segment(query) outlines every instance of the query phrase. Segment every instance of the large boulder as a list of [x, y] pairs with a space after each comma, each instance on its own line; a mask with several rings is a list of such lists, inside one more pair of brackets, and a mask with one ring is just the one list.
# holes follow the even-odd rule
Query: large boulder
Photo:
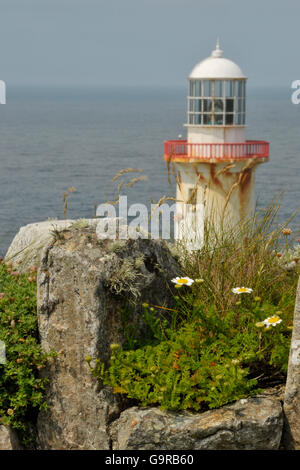
[[284, 427], [284, 440], [285, 448], [288, 449], [300, 450], [300, 279], [299, 277], [293, 323], [293, 330], [291, 342], [287, 378], [284, 401], [285, 426]]
[[207, 411], [203, 413], [179, 412], [179, 413], [163, 411], [157, 408], [143, 408], [133, 407], [122, 412], [120, 418], [112, 423], [110, 430], [113, 450], [275, 450], [279, 449], [281, 439], [283, 422], [282, 407], [278, 398], [270, 396], [244, 399], [218, 409]]
[[58, 232], [43, 252], [37, 278], [38, 292], [38, 320], [41, 346], [46, 351], [55, 350], [59, 355], [50, 361], [48, 368], [43, 373], [49, 377], [49, 384], [46, 395], [49, 410], [40, 412], [38, 420], [39, 449], [110, 449], [110, 438], [106, 428], [110, 422], [118, 417], [123, 406], [109, 390], [100, 385], [92, 375], [85, 359], [88, 355], [93, 359], [99, 358], [103, 361], [109, 360], [111, 343], [122, 343], [133, 334], [143, 335], [146, 327], [141, 320], [142, 303], [146, 302], [161, 306], [170, 305], [172, 297], [166, 283], [176, 275], [180, 274], [179, 268], [164, 242], [140, 239], [134, 240], [99, 240], [94, 228], [79, 229], [74, 227]]
[[97, 219], [87, 219], [69, 220], [49, 220], [41, 222], [32, 223], [22, 227], [19, 230], [12, 241], [5, 256], [5, 262], [10, 264], [19, 270], [19, 272], [25, 272], [30, 267], [39, 264], [40, 256], [43, 248], [49, 244], [57, 231], [67, 228], [71, 226], [93, 225], [97, 223]]

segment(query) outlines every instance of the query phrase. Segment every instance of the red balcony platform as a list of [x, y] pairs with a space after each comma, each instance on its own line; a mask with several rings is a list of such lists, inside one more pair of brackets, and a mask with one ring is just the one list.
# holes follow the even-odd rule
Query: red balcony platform
[[259, 159], [259, 163], [265, 161], [269, 156], [269, 142], [261, 141], [248, 140], [242, 143], [189, 143], [185, 140], [164, 141], [164, 158], [166, 161], [179, 162], [223, 162], [237, 161], [249, 159]]

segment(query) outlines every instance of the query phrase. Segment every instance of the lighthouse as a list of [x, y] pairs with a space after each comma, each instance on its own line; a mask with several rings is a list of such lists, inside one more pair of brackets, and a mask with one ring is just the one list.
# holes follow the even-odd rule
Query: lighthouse
[[176, 177], [175, 239], [184, 240], [189, 250], [199, 249], [203, 245], [205, 226], [210, 227], [211, 232], [216, 234], [231, 229], [249, 218], [255, 209], [255, 170], [258, 165], [267, 161], [269, 157], [269, 143], [264, 141], [246, 140], [246, 77], [238, 65], [225, 57], [218, 41], [216, 47], [209, 57], [195, 65], [188, 78], [187, 121], [185, 125], [187, 132], [187, 140], [164, 141], [164, 158]]

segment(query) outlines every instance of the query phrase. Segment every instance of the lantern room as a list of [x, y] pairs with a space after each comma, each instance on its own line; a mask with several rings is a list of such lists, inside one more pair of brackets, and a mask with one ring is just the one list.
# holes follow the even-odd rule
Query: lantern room
[[245, 126], [245, 90], [246, 80], [223, 80], [189, 79], [188, 113], [187, 120], [188, 125], [194, 126], [196, 125], [209, 126], [213, 125], [217, 126], [232, 125]]
[[218, 40], [215, 49], [210, 56], [195, 65], [188, 78], [187, 117], [185, 126], [187, 130], [187, 140], [171, 140], [165, 142], [164, 155], [165, 160], [177, 162], [190, 160], [197, 161], [207, 161], [211, 162], [239, 160], [254, 158], [261, 162], [265, 161], [269, 155], [269, 142], [246, 140], [245, 132], [246, 128], [246, 86], [247, 78], [237, 64], [231, 60], [224, 57]]
[[239, 66], [232, 61], [223, 57], [223, 52], [220, 48], [219, 41], [217, 41], [216, 49], [212, 52], [211, 56], [202, 61], [195, 66], [188, 78], [189, 83], [188, 92], [187, 117], [187, 140], [192, 143], [213, 142], [243, 142], [245, 138], [246, 106], [246, 82], [247, 78], [243, 73]]

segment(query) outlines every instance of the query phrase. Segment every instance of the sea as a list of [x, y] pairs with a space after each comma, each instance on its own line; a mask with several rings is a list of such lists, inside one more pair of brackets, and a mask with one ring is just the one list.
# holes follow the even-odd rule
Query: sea
[[[163, 144], [165, 140], [177, 139], [179, 134], [185, 139], [187, 88], [155, 88], [139, 87], [117, 88], [20, 88], [7, 86], [7, 104], [0, 107], [0, 256], [4, 256], [13, 238], [21, 226], [34, 222], [50, 219], [64, 219], [92, 218], [98, 204], [115, 199], [118, 193], [117, 185], [124, 179], [121, 195], [128, 195], [128, 204], [142, 203], [150, 207], [151, 199], [157, 201], [164, 195], [172, 196], [175, 184], [169, 183], [167, 168], [163, 158]], [[291, 102], [292, 91], [289, 84], [284, 89], [264, 88], [248, 88], [247, 101], [247, 139], [270, 141], [270, 161], [259, 166], [256, 172], [256, 193], [258, 211], [262, 209], [281, 193], [281, 205], [276, 223], [284, 223], [300, 206], [300, 106]], [[295, 234], [300, 235], [300, 216], [298, 213], [289, 225]], [[112, 181], [119, 170], [127, 168], [140, 169], [140, 172], [127, 174]], [[66, 208], [62, 196], [71, 186], [77, 190], [68, 194]], [[140, 176], [146, 177], [133, 185], [125, 186], [131, 179]]]

